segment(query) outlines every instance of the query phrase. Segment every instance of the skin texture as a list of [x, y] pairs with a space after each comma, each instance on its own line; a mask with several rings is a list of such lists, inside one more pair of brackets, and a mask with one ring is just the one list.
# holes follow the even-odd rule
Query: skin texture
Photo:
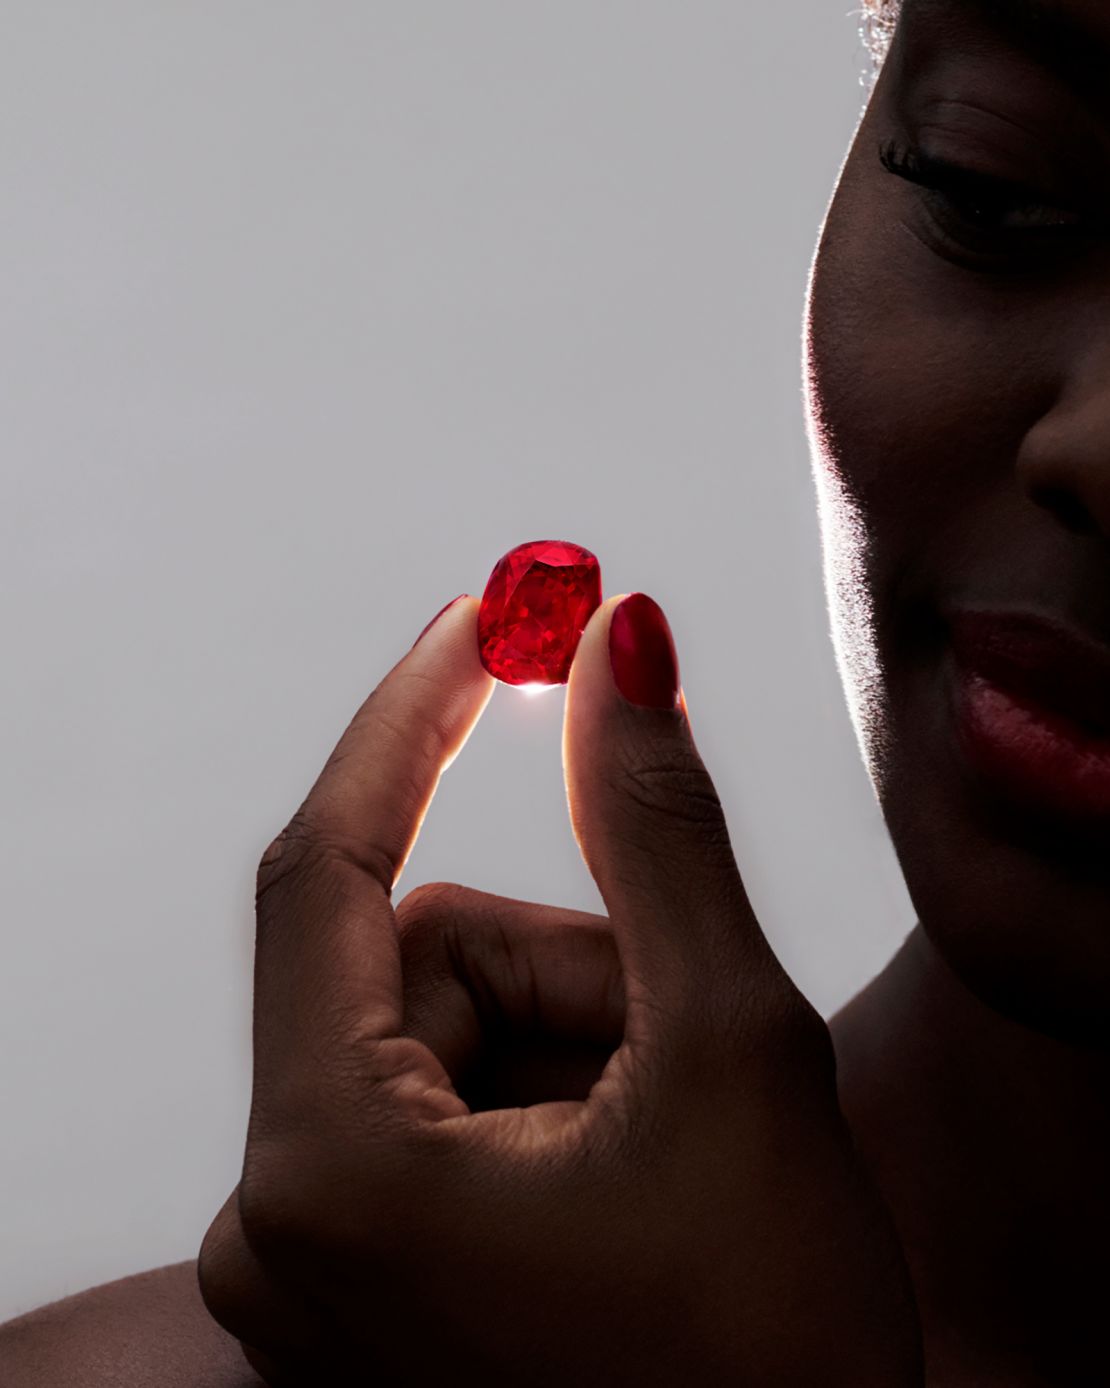
[[199, 1294], [195, 1259], [127, 1277], [51, 1303], [0, 1326], [0, 1381], [8, 1388], [108, 1388], [261, 1388], [263, 1381], [245, 1361], [238, 1342], [211, 1319]]
[[[405, 1036], [441, 1062], [420, 1093], [479, 1117], [525, 1104], [580, 1105], [607, 1076], [616, 1114], [677, 1114], [694, 1137], [659, 1187], [661, 1273], [641, 1248], [635, 1297], [604, 1257], [629, 1231], [601, 1220], [626, 1191], [648, 1191], [653, 1148], [626, 1149], [611, 1190], [597, 1166], [565, 1231], [567, 1258], [537, 1270], [554, 1293], [548, 1325], [497, 1276], [497, 1251], [510, 1252], [479, 1216], [544, 1191], [569, 1208], [547, 1161], [523, 1180], [489, 1127], [467, 1196], [447, 1217], [351, 1231], [350, 1210], [374, 1208], [382, 1188], [297, 1146], [298, 1122], [337, 1123], [344, 1096], [307, 1108], [305, 1059], [333, 1030], [298, 1031], [281, 983], [293, 955], [272, 949], [274, 937], [333, 917], [317, 894], [262, 891], [260, 977], [245, 1226], [237, 1187], [205, 1238], [198, 1277], [213, 1316], [240, 1336], [269, 1382], [322, 1381], [290, 1366], [345, 1353], [401, 1382], [478, 1365], [489, 1382], [583, 1381], [572, 1342], [583, 1339], [631, 1382], [914, 1383], [913, 1337], [920, 1326], [930, 1388], [1074, 1388], [1105, 1381], [1110, 1071], [1110, 856], [1100, 839], [1000, 813], [961, 774], [946, 726], [943, 604], [1011, 604], [1059, 614], [1110, 642], [1110, 348], [1106, 344], [1110, 238], [1015, 258], [998, 231], [969, 230], [937, 196], [892, 175], [877, 160], [880, 140], [919, 143], [956, 162], [1035, 186], [1087, 145], [1092, 169], [1068, 173], [1044, 201], [1110, 183], [1110, 101], [1100, 114], [981, 24], [924, 0], [904, 11], [823, 222], [806, 305], [805, 386], [834, 642], [858, 739], [919, 919], [890, 965], [822, 1030], [761, 952], [758, 926], [728, 868], [707, 787], [695, 765], [658, 754], [686, 745], [633, 727], [627, 755], [654, 771], [612, 798], [619, 776], [589, 780], [599, 756], [576, 754], [604, 685], [600, 667], [582, 665], [580, 699], [568, 699], [568, 785], [580, 843], [609, 908], [609, 921], [441, 885], [417, 890], [395, 907]], [[161, 1342], [173, 1298], [150, 1299], [150, 1285], [179, 1289], [182, 1332], [170, 1353], [208, 1356], [191, 1383], [248, 1384], [232, 1333], [197, 1318], [195, 1263], [92, 1290], [0, 1328], [0, 1363], [11, 1386], [173, 1382], [134, 1356]], [[663, 1044], [647, 1022], [685, 1015], [670, 987], [704, 954], [682, 932], [730, 921], [723, 989], [698, 975], [699, 1025]], [[626, 979], [641, 1002], [642, 1046], [658, 1044], [660, 1087], [634, 1099], [610, 1059], [627, 1028]], [[482, 1307], [428, 1269], [452, 1255], [459, 1226], [471, 1278], [513, 1309], [486, 1338]], [[633, 911], [623, 891], [672, 852], [686, 865], [682, 891], [666, 873]], [[389, 1260], [394, 1303], [364, 1269], [417, 1235], [427, 1240], [425, 1258]], [[847, 1339], [872, 1351], [877, 1377], [829, 1370]], [[719, 1150], [727, 1177], [708, 1206], [689, 1196], [707, 1184], [698, 1153]], [[344, 1127], [345, 1141], [378, 1141], [386, 1169], [401, 1129]], [[516, 1274], [551, 1244], [535, 1221], [511, 1255]], [[851, 1328], [805, 1315], [843, 1285]], [[1110, 17], [1098, 0], [1062, 0], [1060, 7], [1101, 25], [1110, 52]], [[869, 1301], [868, 1289], [897, 1286], [904, 1257], [913, 1298]], [[781, 1182], [776, 1189], [757, 1184], [775, 1133]], [[780, 1338], [753, 1330], [764, 1321], [785, 1326], [798, 1357], [789, 1364]], [[442, 1357], [426, 1326], [458, 1318]], [[336, 1206], [295, 1195], [306, 1188], [341, 1192]], [[790, 1218], [815, 1192], [806, 1237]], [[621, 1314], [592, 1321], [591, 1306], [615, 1298]], [[759, 1302], [769, 1258], [779, 1294]], [[716, 1275], [710, 1317], [691, 1320]], [[702, 901], [691, 887], [709, 872], [718, 886]], [[838, 1104], [863, 1171], [844, 1147]], [[636, 843], [647, 855], [635, 872], [625, 856]], [[693, 1276], [700, 1297], [674, 1304]], [[555, 1354], [537, 1366], [527, 1345]]]
[[[974, 169], [1040, 187], [1056, 170], [1050, 205], [1093, 192], [1107, 212], [1108, 107], [1097, 110], [990, 29], [940, 4], [911, 3], [905, 10], [823, 225], [807, 306], [807, 396], [836, 647], [854, 722], [920, 922], [893, 964], [833, 1021], [842, 1105], [900, 1227], [920, 1306], [935, 1383], [1095, 1383], [1105, 1376], [1106, 1251], [1110, 1222], [1104, 1174], [1109, 1156], [1107, 1022], [1110, 1011], [1110, 857], [1104, 837], [1003, 813], [979, 796], [952, 755], [943, 666], [945, 603], [1026, 608], [1061, 616], [1110, 643], [1110, 399], [1106, 313], [1110, 266], [1108, 232], [1023, 255], [1006, 247], [997, 215], [986, 231], [964, 228], [958, 210], [880, 167], [878, 144], [893, 137]], [[1110, 15], [1098, 1], [1071, 0], [1060, 7], [1098, 27], [1110, 49]]]
[[[1048, 1031], [1105, 1040], [1110, 984], [1110, 862], [1103, 830], [1089, 837], [1049, 822], [995, 817], [958, 778], [945, 722], [943, 604], [1015, 605], [1057, 613], [1110, 642], [1110, 473], [1105, 462], [1110, 401], [1106, 388], [1105, 306], [1110, 264], [1105, 231], [1083, 251], [1042, 250], [1003, 261], [1000, 234], [964, 233], [973, 249], [950, 248], [954, 215], [932, 211], [921, 190], [879, 167], [879, 141], [928, 142], [929, 151], [1004, 176], [1031, 180], [1064, 158], [1069, 120], [1098, 135], [1098, 123], [1061, 108], [1065, 98], [1029, 58], [1008, 52], [986, 29], [937, 21], [932, 5], [909, 7], [826, 219], [810, 292], [807, 370], [828, 584], [846, 594], [834, 612], [837, 653], [862, 746], [921, 922], [955, 971], [996, 1008]], [[1110, 44], [1110, 20], [1102, 8], [1101, 28]]]
[[[477, 599], [458, 601], [366, 701], [291, 823], [264, 856], [258, 878], [253, 1099], [242, 1179], [207, 1233], [198, 1273], [205, 1302], [272, 1384], [312, 1382], [315, 1373], [420, 1385], [465, 1368], [488, 1383], [605, 1385], [611, 1382], [806, 1385], [818, 1370], [828, 1388], [897, 1388], [920, 1383], [920, 1339], [906, 1270], [888, 1215], [858, 1160], [837, 1103], [832, 1047], [824, 1024], [779, 967], [749, 906], [714, 789], [694, 746], [659, 609], [640, 595], [608, 599], [589, 621], [575, 657], [566, 700], [564, 759], [572, 826], [610, 917], [583, 917], [441, 883], [412, 892], [394, 911], [388, 898], [444, 764], [455, 756], [493, 688], [476, 654]], [[568, 1066], [545, 1076], [542, 1049], [566, 1047]]]

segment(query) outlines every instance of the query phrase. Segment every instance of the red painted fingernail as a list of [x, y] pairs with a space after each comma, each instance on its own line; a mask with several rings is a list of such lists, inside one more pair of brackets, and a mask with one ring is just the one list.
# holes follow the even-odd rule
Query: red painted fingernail
[[443, 614], [463, 597], [468, 596], [465, 594], [461, 594], [449, 602], [435, 614], [419, 634], [410, 650], [415, 647], [422, 638], [439, 619]]
[[609, 638], [610, 661], [616, 686], [624, 698], [637, 705], [672, 710], [678, 706], [679, 684], [678, 663], [670, 627], [660, 607], [646, 594], [634, 592], [615, 607], [611, 620]]

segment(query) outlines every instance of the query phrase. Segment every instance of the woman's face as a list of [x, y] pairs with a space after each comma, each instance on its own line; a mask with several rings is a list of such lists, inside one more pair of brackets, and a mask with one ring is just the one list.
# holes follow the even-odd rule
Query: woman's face
[[[1106, 0], [1056, 0], [1051, 9], [1090, 28], [1085, 42], [1058, 50], [1075, 68], [1062, 76], [1046, 65], [1058, 48], [1041, 29], [1026, 47], [1005, 20], [1034, 7], [1028, 0], [906, 0], [894, 41], [848, 155], [822, 230], [806, 305], [806, 394], [834, 640], [855, 727], [921, 924], [956, 972], [997, 1010], [1061, 1036], [1107, 1037], [1110, 1017], [1110, 824], [1019, 808], [970, 769], [954, 736], [946, 612], [951, 606], [1030, 611], [1062, 620], [1110, 647], [1110, 22]], [[898, 168], [914, 150], [1026, 188], [1016, 195], [932, 191], [887, 170], [879, 152]]]

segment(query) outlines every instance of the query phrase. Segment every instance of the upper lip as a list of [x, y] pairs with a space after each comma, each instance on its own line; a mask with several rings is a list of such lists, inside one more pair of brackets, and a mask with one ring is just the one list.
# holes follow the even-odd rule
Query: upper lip
[[946, 613], [955, 658], [962, 666], [982, 675], [1001, 688], [1036, 701], [1098, 731], [1110, 729], [1110, 648], [1058, 621], [1027, 612], [1006, 612], [964, 608]]

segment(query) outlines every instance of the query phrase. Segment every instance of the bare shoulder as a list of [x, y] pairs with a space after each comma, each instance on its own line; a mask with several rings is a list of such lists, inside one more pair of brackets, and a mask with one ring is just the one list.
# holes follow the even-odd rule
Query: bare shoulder
[[264, 1388], [263, 1382], [245, 1361], [237, 1341], [211, 1319], [200, 1296], [195, 1259], [139, 1273], [76, 1294], [38, 1308], [0, 1326], [0, 1382], [7, 1388], [176, 1388]]

